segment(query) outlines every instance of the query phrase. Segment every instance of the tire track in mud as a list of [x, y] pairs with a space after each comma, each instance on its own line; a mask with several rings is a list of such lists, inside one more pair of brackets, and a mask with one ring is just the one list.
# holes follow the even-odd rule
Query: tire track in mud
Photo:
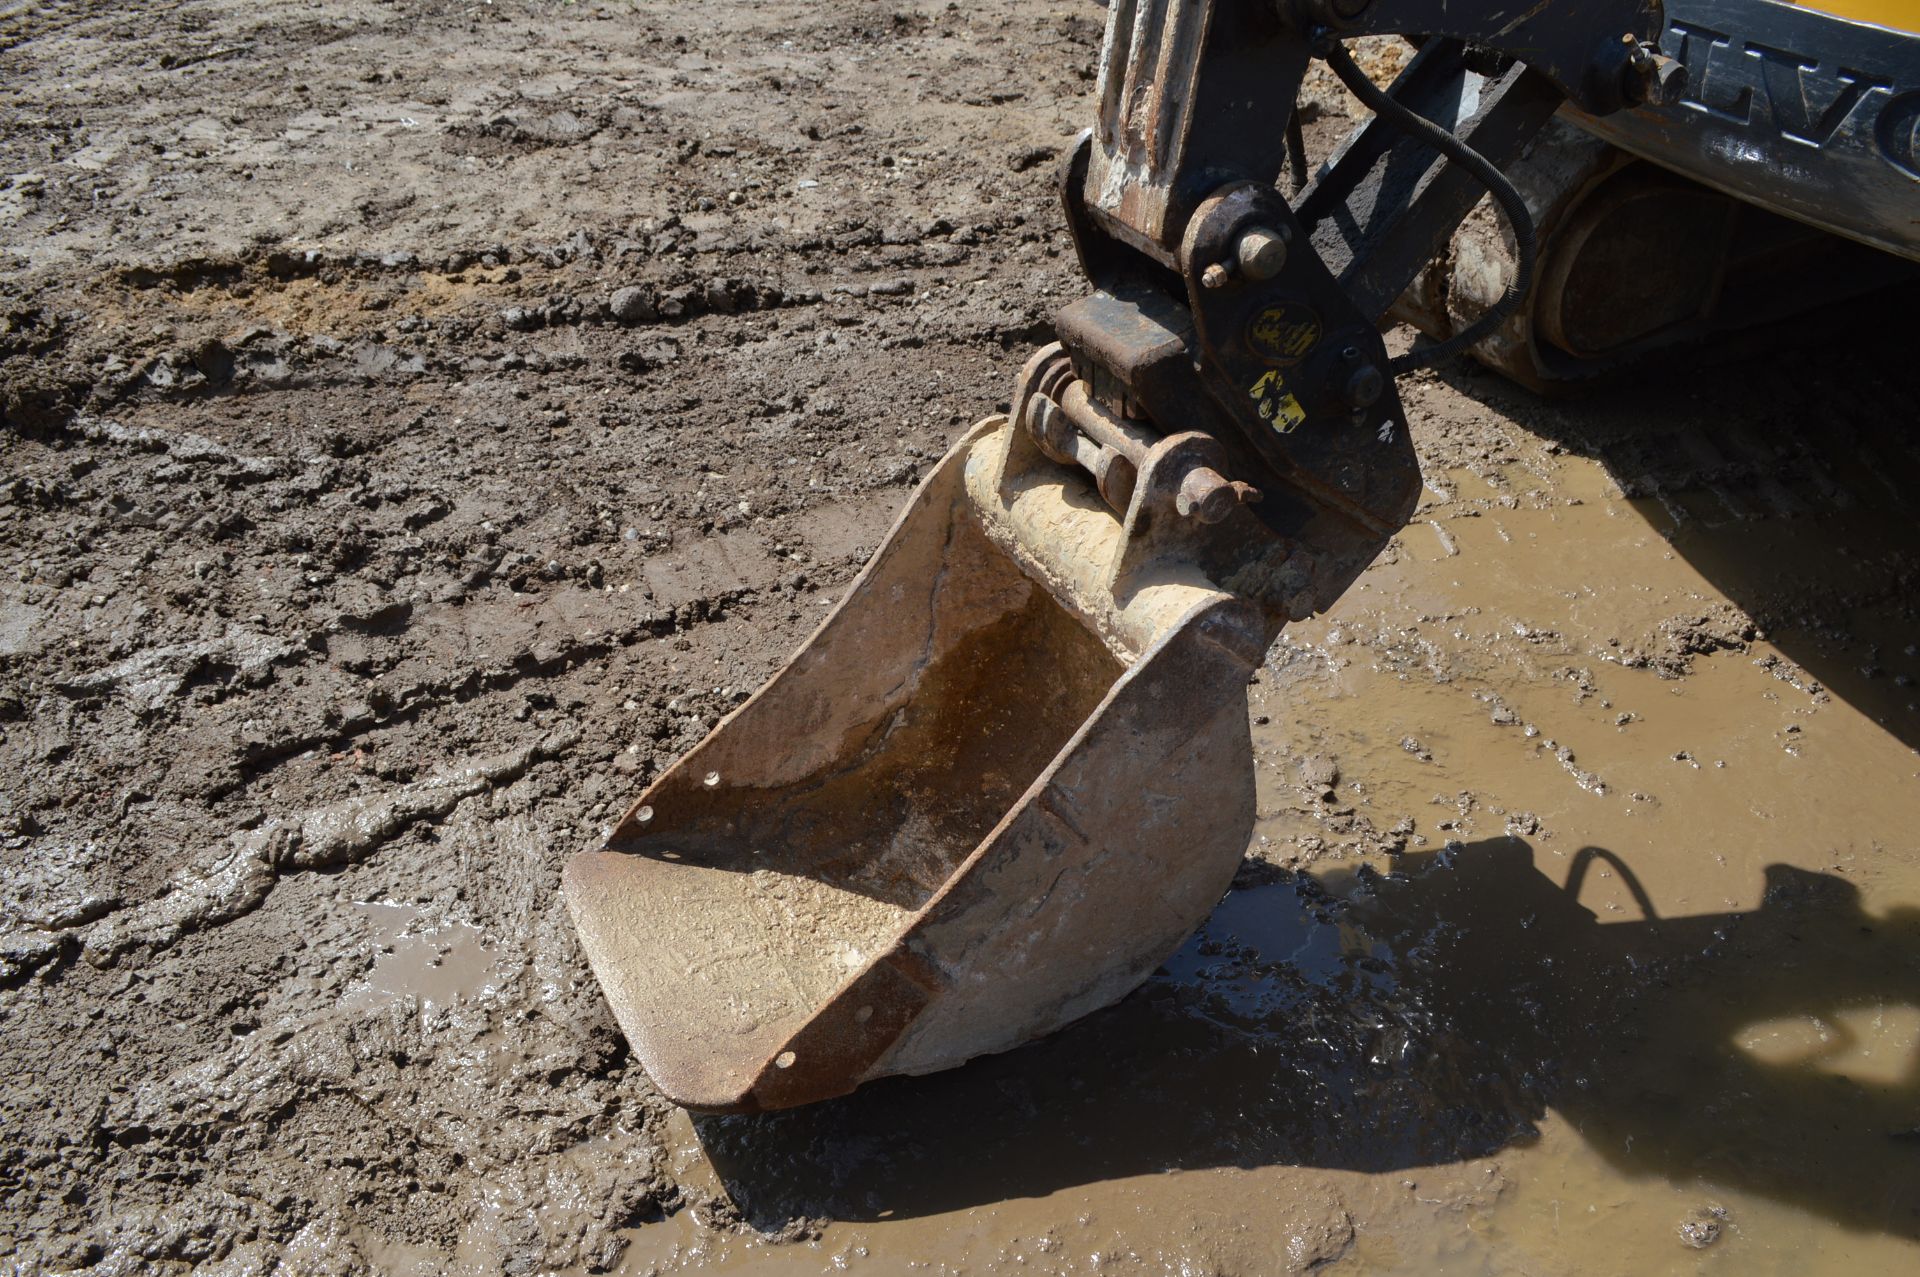
[[[991, 106], [1012, 75], [1086, 58], [1098, 31], [1078, 13], [914, 11], [912, 21], [802, 5], [739, 11], [644, 4], [621, 16], [507, 1], [480, 15], [437, 4], [406, 11], [350, 2], [318, 20], [264, 23], [245, 6], [68, 7], [7, 52], [18, 109], [0, 115], [0, 171], [44, 176], [0, 196], [0, 351], [0, 763], [22, 779], [0, 795], [0, 945], [14, 978], [0, 993], [0, 1035], [18, 1082], [0, 1100], [0, 1140], [18, 1154], [0, 1174], [0, 1262], [360, 1271], [476, 1253], [517, 1269], [612, 1265], [625, 1227], [705, 1199], [665, 1158], [664, 1108], [626, 1056], [556, 898], [559, 864], [784, 658], [877, 544], [902, 497], [956, 431], [993, 408], [1071, 271], [1042, 157], [1062, 145], [1037, 80], [1018, 119]], [[495, 965], [449, 1005], [351, 999], [386, 941], [361, 906], [387, 901], [483, 938]], [[900, 110], [871, 110], [871, 85], [936, 68], [940, 92]], [[114, 31], [117, 62], [84, 41]]]
[[272, 818], [257, 829], [231, 836], [224, 847], [202, 855], [179, 875], [160, 898], [108, 916], [90, 927], [81, 941], [82, 954], [95, 966], [111, 967], [133, 948], [154, 952], [170, 947], [185, 933], [232, 920], [260, 906], [279, 878], [292, 871], [342, 867], [369, 855], [417, 821], [444, 817], [465, 799], [518, 779], [534, 762], [564, 757], [578, 741], [578, 734], [553, 737], [511, 753], [477, 761], [384, 795], [353, 799], [292, 818]]

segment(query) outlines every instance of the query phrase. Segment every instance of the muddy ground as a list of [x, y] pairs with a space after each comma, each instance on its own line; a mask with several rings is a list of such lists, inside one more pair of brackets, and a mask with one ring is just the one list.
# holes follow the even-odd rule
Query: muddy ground
[[[0, 4], [0, 893], [0, 1263], [31, 1272], [1058, 1271], [1883, 1272], [1920, 1263], [1920, 814], [1912, 298], [1813, 324], [1793, 340], [1544, 402], [1462, 363], [1405, 386], [1430, 485], [1420, 516], [1332, 615], [1283, 637], [1254, 692], [1263, 817], [1246, 871], [1205, 932], [1132, 1000], [1030, 1049], [785, 1117], [692, 1121], [654, 1093], [611, 1022], [556, 893], [560, 866], [793, 648], [844, 588], [918, 478], [967, 424], [995, 408], [1076, 278], [1052, 196], [1052, 161], [1085, 117], [1102, 12], [1093, 3], [222, 3]], [[1315, 140], [1345, 123], [1327, 94]]]

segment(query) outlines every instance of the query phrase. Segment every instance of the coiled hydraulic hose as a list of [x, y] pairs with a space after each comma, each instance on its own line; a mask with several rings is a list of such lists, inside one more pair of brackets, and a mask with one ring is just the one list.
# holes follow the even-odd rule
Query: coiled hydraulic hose
[[1355, 63], [1338, 40], [1324, 38], [1316, 42], [1314, 49], [1353, 95], [1382, 118], [1461, 165], [1485, 186], [1506, 217], [1516, 245], [1516, 268], [1503, 295], [1466, 328], [1433, 345], [1414, 350], [1391, 361], [1390, 370], [1395, 376], [1428, 366], [1462, 352], [1494, 332], [1520, 305], [1531, 285], [1537, 258], [1537, 232], [1521, 194], [1500, 170], [1451, 131], [1417, 114], [1374, 84]]

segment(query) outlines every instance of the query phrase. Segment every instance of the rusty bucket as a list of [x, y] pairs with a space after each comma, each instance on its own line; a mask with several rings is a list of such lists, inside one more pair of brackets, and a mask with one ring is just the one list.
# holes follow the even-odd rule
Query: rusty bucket
[[644, 792], [601, 849], [572, 857], [563, 888], [590, 963], [641, 1063], [667, 1097], [694, 1110], [745, 1111], [792, 1106], [844, 1093], [877, 1076], [931, 1072], [1028, 1041], [1127, 994], [1176, 948], [1225, 891], [1251, 835], [1254, 789], [1245, 688], [1270, 634], [1258, 609], [1212, 582], [1174, 534], [1179, 488], [1196, 470], [1195, 436], [1173, 436], [1137, 453], [1119, 511], [1087, 470], [1055, 463], [1003, 417], [977, 425], [930, 475], [838, 608], [773, 679]]

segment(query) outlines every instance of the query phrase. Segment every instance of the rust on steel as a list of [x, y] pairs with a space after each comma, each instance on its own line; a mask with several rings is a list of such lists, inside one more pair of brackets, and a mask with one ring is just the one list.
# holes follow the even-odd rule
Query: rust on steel
[[[778, 1108], [830, 1097], [884, 1074], [929, 1072], [1028, 1041], [1126, 994], [1172, 952], [1225, 890], [1251, 833], [1254, 792], [1244, 686], [1273, 632], [1268, 613], [1212, 581], [1200, 561], [1216, 527], [1178, 514], [1183, 484], [1219, 455], [1204, 435], [1151, 438], [1124, 426], [1109, 431], [1137, 472], [1120, 511], [1100, 499], [1093, 474], [1050, 458], [1033, 432], [996, 417], [975, 428], [933, 472], [839, 607], [775, 677], [641, 795], [601, 849], [571, 859], [564, 890], [591, 964], [641, 1062], [665, 1095], [692, 1108], [721, 1111]], [[1038, 383], [1066, 396], [1056, 352], [1023, 377], [1022, 407]]]

